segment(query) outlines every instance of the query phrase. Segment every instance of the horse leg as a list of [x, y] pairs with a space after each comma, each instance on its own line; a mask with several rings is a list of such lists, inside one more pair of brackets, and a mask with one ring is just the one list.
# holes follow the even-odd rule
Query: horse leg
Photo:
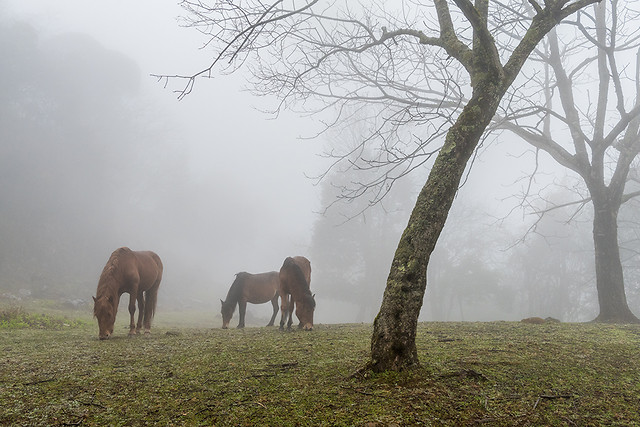
[[132, 336], [136, 334], [134, 319], [134, 316], [136, 308], [136, 296], [137, 296], [135, 292], [131, 292], [133, 293], [130, 293], [130, 299], [128, 307], [128, 310], [130, 314], [130, 327], [129, 336]]
[[245, 326], [245, 318], [247, 302], [243, 300], [239, 300], [238, 302], [239, 314], [239, 323], [237, 327], [238, 328], [244, 328]]
[[287, 329], [290, 330], [292, 325], [293, 321], [292, 317], [294, 309], [294, 302], [293, 297], [291, 297], [289, 302], [288, 317]]
[[284, 294], [286, 295], [281, 295], [280, 300], [281, 298], [281, 317], [279, 330], [284, 330], [284, 325], [289, 305], [288, 300], [289, 294]]
[[267, 326], [272, 326], [274, 325], [274, 321], [278, 312], [279, 307], [278, 306], [278, 295], [276, 295], [271, 301], [273, 308], [273, 313], [269, 323], [268, 322]]
[[145, 313], [145, 302], [144, 293], [143, 291], [139, 291], [137, 297], [139, 314], [138, 312], [138, 319], [136, 327], [136, 334], [139, 334], [142, 327], [143, 318]]

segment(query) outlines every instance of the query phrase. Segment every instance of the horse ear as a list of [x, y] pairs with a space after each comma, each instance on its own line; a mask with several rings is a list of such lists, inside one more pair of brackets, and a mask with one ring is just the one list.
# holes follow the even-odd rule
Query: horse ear
[[98, 301], [97, 300], [96, 297], [92, 296], [94, 303]]
[[221, 299], [220, 298], [221, 305], [224, 305], [224, 301]]
[[315, 299], [315, 294], [312, 294], [312, 298]]

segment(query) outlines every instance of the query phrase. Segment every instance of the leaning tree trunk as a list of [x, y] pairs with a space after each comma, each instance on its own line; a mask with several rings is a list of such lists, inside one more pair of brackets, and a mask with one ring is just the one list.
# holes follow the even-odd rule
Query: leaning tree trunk
[[592, 197], [594, 208], [593, 234], [595, 251], [596, 283], [600, 313], [594, 321], [598, 322], [621, 323], [640, 323], [639, 319], [629, 309], [625, 293], [623, 271], [619, 249], [617, 230], [617, 216], [618, 208], [616, 203], [609, 201], [607, 196], [596, 196]]
[[487, 85], [487, 89], [482, 92], [484, 96], [476, 94], [466, 106], [458, 119], [447, 134], [444, 146], [437, 157], [427, 181], [420, 193], [394, 256], [381, 308], [375, 320], [371, 346], [371, 358], [366, 368], [378, 372], [389, 370], [399, 371], [419, 365], [415, 340], [418, 317], [421, 309], [426, 288], [426, 273], [428, 261], [443, 228], [466, 165], [486, 127], [494, 114], [501, 96], [496, 85]]
[[[494, 115], [505, 90], [503, 71], [497, 60], [497, 52], [489, 41], [480, 43], [474, 30], [473, 61], [469, 64], [473, 90], [472, 97], [447, 133], [444, 144], [435, 161], [426, 183], [420, 192], [406, 228], [397, 247], [391, 267], [380, 311], [374, 321], [370, 359], [365, 368], [377, 372], [390, 370], [399, 371], [419, 365], [415, 341], [419, 314], [421, 309], [426, 288], [426, 274], [428, 261], [443, 228], [467, 164], [481, 137]], [[488, 0], [477, 0], [478, 12], [486, 19]]]
[[[470, 21], [474, 29], [474, 38], [472, 52], [462, 47], [454, 31], [446, 0], [435, 0], [441, 32], [438, 46], [445, 46], [448, 53], [463, 62], [470, 75], [473, 95], [454, 124], [449, 130], [426, 183], [419, 195], [407, 226], [401, 238], [393, 260], [380, 310], [375, 320], [371, 344], [371, 358], [364, 368], [377, 372], [410, 368], [419, 365], [415, 341], [418, 318], [426, 288], [426, 272], [428, 261], [443, 228], [466, 165], [487, 126], [493, 117], [504, 94], [537, 44], [560, 20], [590, 3], [599, 0], [580, 0], [568, 5], [566, 1], [546, 0], [544, 9], [536, 2], [532, 2], [537, 13], [525, 35], [505, 65], [501, 65], [498, 52], [486, 25], [488, 9], [488, 0], [477, 0], [475, 9], [467, 0], [453, 0]], [[430, 44], [429, 39], [425, 38], [423, 43]]]

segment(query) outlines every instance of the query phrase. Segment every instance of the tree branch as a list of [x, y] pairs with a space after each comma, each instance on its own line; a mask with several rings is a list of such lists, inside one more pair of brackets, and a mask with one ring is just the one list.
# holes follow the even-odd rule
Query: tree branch
[[576, 157], [572, 155], [559, 144], [541, 133], [538, 134], [528, 131], [523, 127], [509, 120], [499, 120], [499, 127], [508, 130], [522, 138], [531, 145], [548, 153], [560, 164], [580, 174], [581, 170], [579, 163], [576, 161]]
[[479, 41], [479, 45], [483, 47], [482, 55], [488, 55], [490, 58], [483, 58], [483, 62], [490, 65], [497, 79], [501, 80], [503, 76], [503, 69], [495, 42], [488, 29], [486, 20], [482, 17], [478, 11], [469, 0], [453, 0], [473, 27], [475, 37], [477, 37]]

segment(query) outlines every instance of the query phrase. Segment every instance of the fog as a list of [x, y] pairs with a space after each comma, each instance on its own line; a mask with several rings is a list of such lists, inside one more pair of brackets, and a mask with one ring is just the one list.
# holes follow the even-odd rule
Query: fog
[[13, 93], [5, 92], [3, 102], [29, 109], [26, 91], [31, 89], [52, 105], [31, 110], [43, 116], [2, 127], [4, 207], [15, 211], [14, 220], [27, 224], [24, 231], [4, 225], [17, 243], [16, 266], [31, 258], [38, 265], [31, 274], [20, 273], [5, 261], [4, 288], [34, 287], [21, 281], [43, 281], [38, 286], [52, 288], [68, 281], [86, 283], [86, 300], [94, 292], [98, 277], [111, 251], [120, 246], [155, 250], [166, 264], [160, 304], [189, 304], [197, 302], [209, 307], [223, 298], [237, 271], [277, 271], [286, 256], [306, 253], [313, 221], [319, 207], [318, 188], [304, 174], [313, 175], [321, 171], [318, 146], [298, 137], [313, 131], [313, 122], [284, 114], [278, 121], [259, 111], [261, 101], [246, 93], [242, 76], [225, 76], [206, 81], [193, 94], [182, 101], [149, 74], [187, 72], [202, 64], [197, 34], [178, 27], [176, 20], [182, 9], [168, 2], [119, 2], [87, 4], [81, 1], [35, 2], [6, 1], [1, 3], [4, 53], [13, 60], [13, 67], [1, 67], [7, 87], [22, 85]]
[[[246, 91], [242, 73], [200, 80], [191, 94], [178, 102], [174, 83], [166, 87], [151, 74], [186, 74], [200, 70], [211, 58], [196, 30], [180, 27], [176, 19], [183, 11], [175, 4], [150, 0], [97, 2], [30, 0], [0, 0], [0, 46], [6, 59], [0, 69], [1, 106], [0, 153], [1, 236], [0, 292], [5, 300], [40, 296], [89, 303], [100, 273], [111, 252], [121, 246], [158, 252], [165, 266], [158, 310], [210, 310], [212, 327], [219, 327], [219, 305], [236, 273], [278, 270], [286, 256], [305, 255], [312, 261], [312, 289], [317, 299], [316, 323], [372, 321], [379, 306], [393, 253], [427, 169], [400, 183], [388, 201], [346, 222], [359, 203], [332, 205], [336, 195], [330, 180], [348, 179], [334, 173], [322, 182], [309, 178], [323, 173], [330, 163], [321, 155], [328, 141], [322, 138], [307, 139], [319, 130], [317, 119], [282, 112], [276, 119], [261, 111], [274, 107], [275, 99], [254, 97]], [[524, 235], [532, 219], [512, 210], [520, 202], [514, 196], [529, 184], [517, 180], [534, 170], [533, 156], [506, 157], [527, 151], [523, 145], [486, 143], [459, 195], [433, 261], [421, 320], [513, 320], [532, 315], [561, 317], [565, 320], [585, 320], [596, 311], [593, 273], [588, 266], [575, 286], [566, 291], [566, 303], [579, 297], [581, 306], [569, 311], [548, 301], [555, 293], [540, 292], [540, 283], [527, 284], [527, 280], [548, 280], [518, 277], [527, 267], [540, 273], [539, 263], [548, 252], [549, 240], [528, 240], [530, 246], [514, 244]], [[587, 224], [575, 225], [579, 242], [566, 240], [565, 256], [574, 265], [588, 265], [592, 258]], [[248, 324], [258, 324], [270, 316], [270, 304], [248, 307]], [[536, 187], [544, 189], [552, 177], [539, 174]], [[514, 256], [520, 256], [524, 265], [505, 270], [514, 264]], [[564, 280], [551, 271], [547, 277]]]

